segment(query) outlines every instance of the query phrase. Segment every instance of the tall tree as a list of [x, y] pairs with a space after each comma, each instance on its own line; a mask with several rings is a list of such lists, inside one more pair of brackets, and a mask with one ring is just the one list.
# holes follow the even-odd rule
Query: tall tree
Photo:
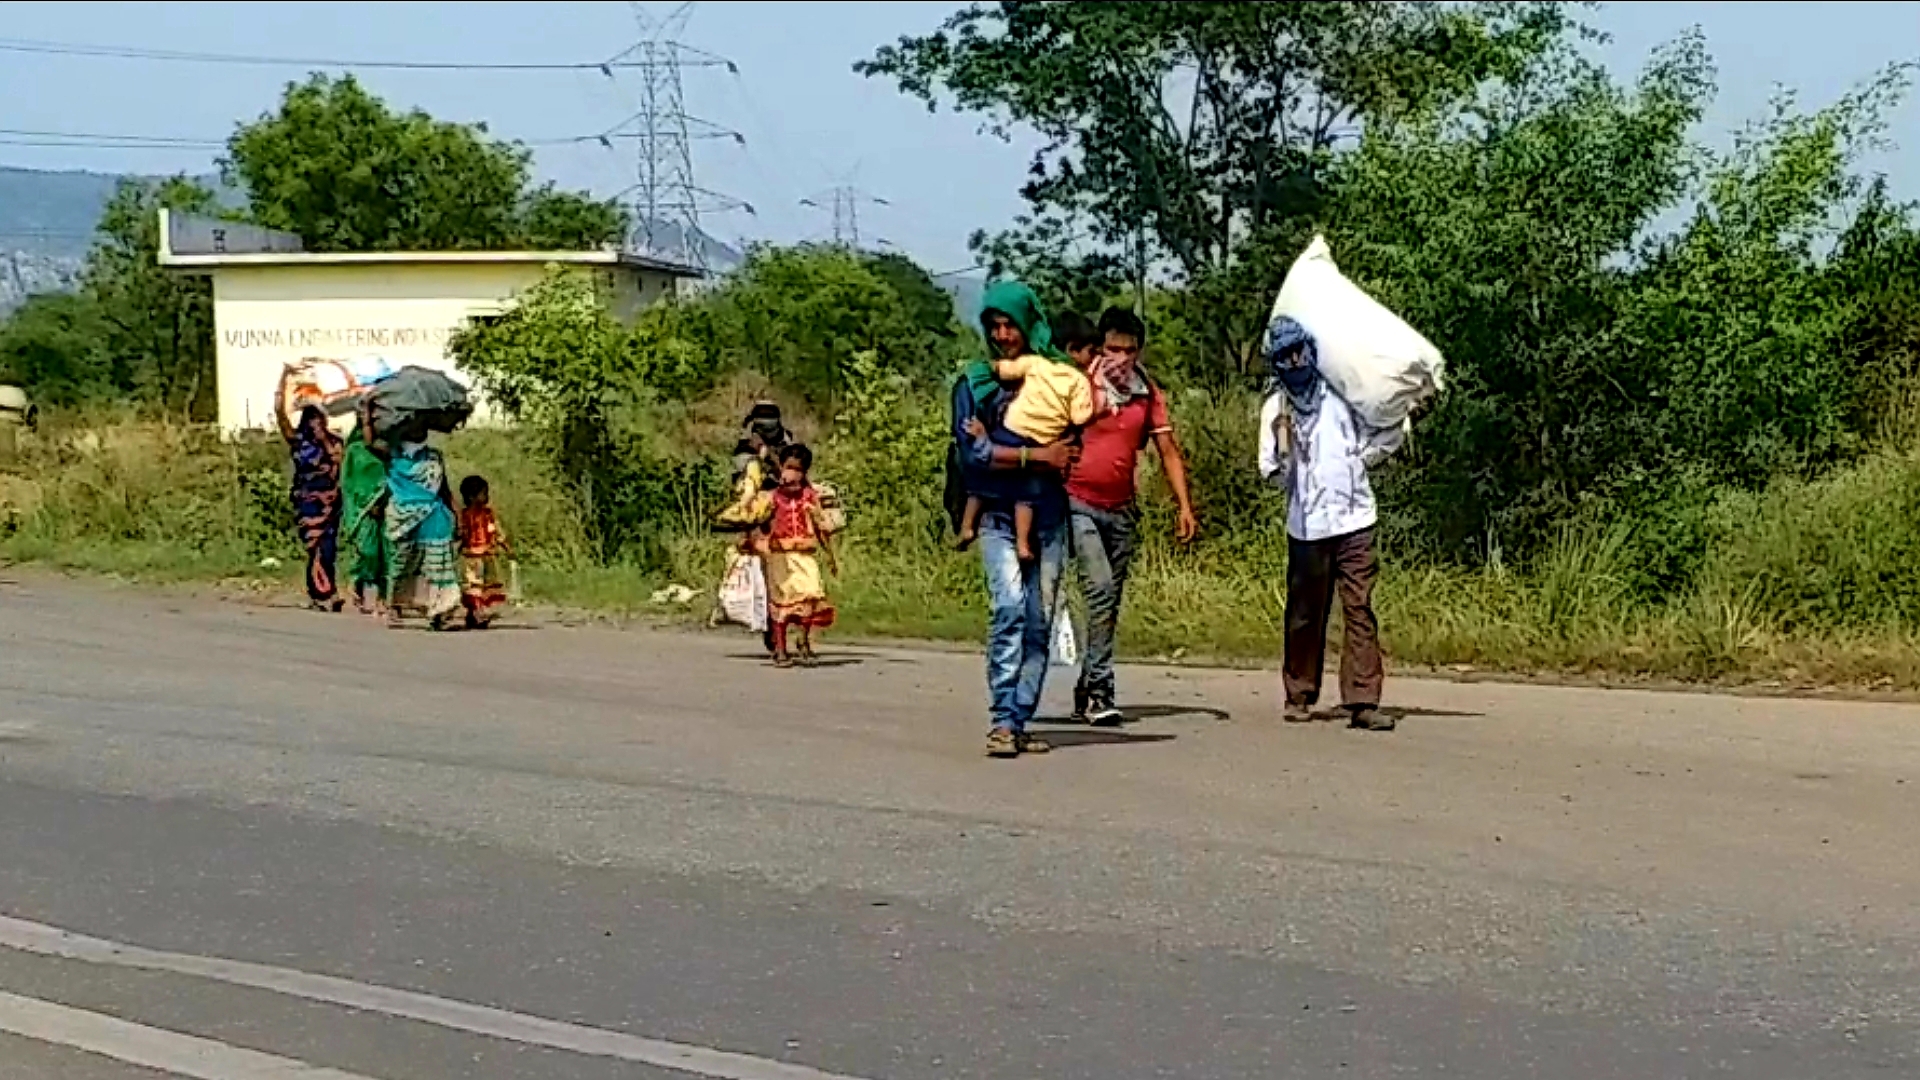
[[[1059, 260], [1064, 238], [1081, 237], [1087, 253], [1132, 268], [1134, 277], [1162, 259], [1177, 278], [1196, 286], [1224, 273], [1247, 253], [1247, 244], [1316, 213], [1330, 161], [1365, 126], [1388, 125], [1466, 96], [1485, 80], [1513, 72], [1573, 26], [1566, 5], [1553, 3], [1194, 2], [1171, 4], [1005, 0], [969, 6], [932, 33], [882, 48], [856, 71], [891, 78], [908, 94], [987, 116], [990, 128], [1003, 135], [1022, 125], [1044, 137], [1022, 192], [1032, 209], [1023, 231], [1044, 241], [1040, 256]], [[981, 239], [982, 250], [1007, 258], [1036, 253], [1016, 235]], [[1222, 327], [1223, 340], [1251, 338], [1250, 327]]]
[[99, 223], [100, 238], [88, 256], [82, 279], [84, 291], [94, 302], [104, 330], [109, 383], [122, 394], [198, 419], [211, 415], [214, 402], [214, 346], [211, 290], [206, 279], [179, 275], [158, 266], [158, 212], [161, 208], [208, 215], [219, 212], [213, 191], [183, 176], [157, 182], [123, 179]]
[[879, 369], [890, 375], [925, 376], [943, 366], [941, 340], [922, 323], [922, 316], [864, 256], [837, 247], [802, 246], [791, 248], [760, 247], [749, 252], [745, 265], [731, 275], [724, 290], [714, 297], [714, 352], [725, 366], [754, 370], [820, 401], [833, 401], [846, 390], [848, 367], [855, 353], [871, 349]]
[[1557, 54], [1471, 107], [1371, 136], [1339, 165], [1339, 198], [1329, 214], [1332, 239], [1342, 268], [1445, 349], [1452, 390], [1421, 426], [1415, 450], [1388, 480], [1394, 502], [1419, 520], [1419, 537], [1454, 554], [1500, 546], [1511, 552], [1528, 549], [1613, 478], [1663, 467], [1651, 427], [1667, 404], [1655, 390], [1659, 369], [1670, 361], [1625, 339], [1617, 314], [1636, 286], [1631, 271], [1637, 242], [1689, 190], [1696, 153], [1687, 136], [1712, 93], [1711, 68], [1699, 38], [1687, 37], [1658, 53], [1634, 88], [1623, 87], [1573, 55]]
[[310, 250], [446, 250], [541, 247], [597, 247], [625, 239], [626, 217], [610, 204], [544, 187], [530, 190], [531, 154], [524, 146], [490, 139], [484, 126], [439, 121], [418, 110], [397, 113], [351, 78], [316, 74], [305, 82], [288, 85], [278, 110], [239, 128], [229, 140], [222, 174], [247, 192], [254, 222], [300, 235]]

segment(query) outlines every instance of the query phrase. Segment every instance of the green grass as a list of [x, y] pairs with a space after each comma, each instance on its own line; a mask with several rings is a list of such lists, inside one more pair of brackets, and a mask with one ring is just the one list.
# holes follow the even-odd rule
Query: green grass
[[[1818, 482], [1785, 482], [1762, 494], [1716, 497], [1699, 570], [1680, 593], [1651, 596], [1635, 583], [1646, 548], [1630, 524], [1568, 528], [1550, 548], [1523, 564], [1471, 568], [1420, 563], [1386, 553], [1377, 601], [1390, 652], [1399, 665], [1629, 680], [1920, 690], [1920, 458], [1888, 452]], [[283, 450], [275, 443], [227, 446], [203, 430], [119, 421], [27, 439], [19, 460], [0, 472], [0, 558], [155, 582], [234, 581], [297, 589], [300, 557], [291, 537]], [[678, 536], [655, 568], [595, 565], [566, 493], [509, 433], [465, 432], [446, 442], [455, 479], [471, 470], [486, 474], [519, 554], [529, 601], [589, 614], [691, 623], [705, 620], [729, 542], [718, 536]], [[1277, 655], [1284, 598], [1284, 538], [1275, 525], [1247, 525], [1186, 551], [1173, 547], [1164, 513], [1150, 511], [1129, 593], [1121, 643], [1131, 657], [1268, 663]], [[977, 556], [947, 551], [922, 530], [856, 517], [835, 591], [843, 636], [977, 642], [986, 617]], [[655, 606], [650, 596], [668, 582], [702, 591], [687, 605]]]

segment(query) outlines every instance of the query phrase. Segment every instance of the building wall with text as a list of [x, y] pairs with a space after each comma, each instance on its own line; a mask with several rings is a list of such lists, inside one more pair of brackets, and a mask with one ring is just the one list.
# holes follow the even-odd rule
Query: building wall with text
[[[219, 268], [214, 274], [219, 424], [228, 433], [273, 427], [272, 400], [285, 365], [309, 359], [383, 358], [395, 367], [414, 365], [445, 371], [472, 384], [447, 355], [449, 338], [472, 318], [500, 314], [547, 270], [537, 263], [392, 263], [353, 265], [283, 265]], [[600, 276], [621, 309], [637, 310], [639, 298], [657, 299], [673, 291], [674, 281], [664, 276], [623, 269], [581, 268]], [[479, 401], [474, 423], [487, 423], [492, 418], [484, 400]]]

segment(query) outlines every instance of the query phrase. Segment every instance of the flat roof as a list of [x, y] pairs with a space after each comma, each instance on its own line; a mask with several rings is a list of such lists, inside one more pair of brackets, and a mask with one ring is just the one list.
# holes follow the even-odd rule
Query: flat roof
[[344, 252], [265, 252], [198, 254], [174, 254], [163, 245], [157, 256], [160, 266], [181, 269], [212, 269], [258, 267], [344, 265], [557, 264], [617, 267], [685, 278], [703, 278], [706, 273], [695, 267], [631, 252], [615, 251], [548, 251]]

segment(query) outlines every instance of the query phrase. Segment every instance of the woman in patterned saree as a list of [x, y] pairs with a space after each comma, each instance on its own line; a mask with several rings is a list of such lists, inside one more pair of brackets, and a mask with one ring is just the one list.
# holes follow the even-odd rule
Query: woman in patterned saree
[[422, 438], [418, 441], [399, 441], [387, 466], [389, 498], [385, 513], [389, 568], [388, 600], [390, 625], [398, 625], [404, 613], [411, 611], [427, 617], [435, 629], [445, 629], [450, 618], [462, 610], [456, 550], [456, 520], [443, 457]]

